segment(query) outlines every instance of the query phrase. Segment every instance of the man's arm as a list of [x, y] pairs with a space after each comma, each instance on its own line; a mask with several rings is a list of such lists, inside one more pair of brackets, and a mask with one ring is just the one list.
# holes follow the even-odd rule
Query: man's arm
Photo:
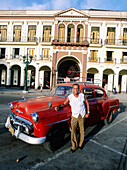
[[55, 108], [56, 112], [57, 111], [61, 108], [62, 108], [67, 105], [68, 101], [69, 103], [69, 98], [67, 98], [65, 102], [61, 104], [56, 107]]
[[90, 109], [88, 100], [85, 98], [85, 102], [87, 107], [87, 112], [85, 116], [85, 118], [88, 118], [90, 113]]

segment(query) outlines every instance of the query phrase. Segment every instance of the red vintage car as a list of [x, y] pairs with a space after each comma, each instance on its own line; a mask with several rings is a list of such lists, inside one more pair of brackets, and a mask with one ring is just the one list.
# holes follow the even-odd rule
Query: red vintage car
[[[73, 83], [63, 83], [59, 84], [52, 90], [51, 95], [33, 98], [25, 100], [16, 101], [9, 103], [11, 109], [11, 113], [7, 119], [5, 126], [9, 129], [10, 133], [17, 138], [22, 140], [30, 144], [40, 144], [44, 143], [45, 148], [48, 150], [53, 151], [59, 148], [63, 142], [65, 135], [66, 131], [71, 128], [70, 124], [71, 116], [71, 109], [69, 104], [63, 108], [62, 107], [59, 111], [55, 111], [55, 106], [56, 106], [64, 102], [68, 96], [68, 95], [72, 93], [72, 87]], [[91, 125], [96, 124], [101, 120], [103, 120], [105, 124], [109, 124], [112, 120], [112, 116], [119, 108], [119, 100], [114, 98], [108, 97], [104, 89], [100, 87], [93, 84], [85, 83], [79, 83], [80, 88], [80, 92], [84, 94], [88, 101], [90, 106], [90, 114], [89, 118], [85, 120], [85, 126], [87, 127]]]

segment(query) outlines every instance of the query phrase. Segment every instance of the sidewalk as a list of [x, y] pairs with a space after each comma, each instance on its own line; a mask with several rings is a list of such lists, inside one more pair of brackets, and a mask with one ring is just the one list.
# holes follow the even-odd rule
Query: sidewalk
[[118, 98], [120, 102], [127, 102], [127, 93], [119, 93], [114, 95], [113, 92], [111, 95], [110, 93], [110, 97], [114, 98]]
[[0, 94], [6, 94], [13, 95], [11, 94], [16, 95], [29, 95], [27, 96], [32, 95], [37, 96], [35, 95], [40, 96], [45, 96], [50, 94], [50, 90], [48, 89], [43, 89], [43, 92], [39, 92], [41, 91], [37, 89], [30, 89], [29, 88], [28, 93], [24, 93], [24, 90], [22, 90], [19, 88], [12, 88], [0, 87]]
[[[39, 96], [43, 96], [50, 95], [50, 90], [48, 89], [43, 89], [43, 92], [39, 92], [41, 91], [37, 89], [29, 89], [29, 92], [28, 93], [24, 93], [23, 94], [24, 90], [20, 90], [22, 89], [16, 87], [15, 89], [14, 87], [12, 88], [0, 87], [0, 94], [9, 94], [13, 95], [11, 94], [18, 95], [28, 95], [28, 96], [30, 95], [37, 96], [35, 95]], [[119, 93], [114, 95], [113, 93], [108, 93], [111, 95], [109, 96], [113, 98], [117, 98], [122, 102], [127, 102], [127, 93]]]

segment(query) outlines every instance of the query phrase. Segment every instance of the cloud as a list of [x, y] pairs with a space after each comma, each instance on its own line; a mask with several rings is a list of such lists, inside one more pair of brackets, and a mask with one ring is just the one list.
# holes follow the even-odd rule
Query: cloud
[[50, 8], [50, 7], [49, 3], [42, 4], [32, 3], [32, 5], [30, 6], [25, 7], [25, 10], [45, 10]]
[[88, 9], [92, 8], [97, 9], [98, 7], [98, 10], [101, 6], [101, 2], [103, 1], [99, 0], [85, 0], [87, 1], [82, 1], [80, 5], [81, 9]]
[[66, 9], [70, 7], [71, 7], [71, 3], [72, 5], [71, 0], [58, 0], [60, 1], [56, 0], [52, 0], [51, 4], [52, 2], [52, 9], [55, 9], [53, 10], [58, 9]]

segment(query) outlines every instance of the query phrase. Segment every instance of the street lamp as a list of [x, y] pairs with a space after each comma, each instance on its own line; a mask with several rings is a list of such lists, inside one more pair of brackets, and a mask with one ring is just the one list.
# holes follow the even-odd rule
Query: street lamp
[[[28, 92], [26, 91], [28, 91], [27, 84], [27, 74], [28, 66], [32, 61], [33, 56], [32, 58], [32, 56], [28, 56], [28, 54], [25, 56], [23, 56], [23, 61], [26, 66], [25, 71], [25, 82], [24, 91]], [[29, 58], [28, 59], [28, 57], [29, 57]], [[31, 60], [28, 60], [29, 59]]]

